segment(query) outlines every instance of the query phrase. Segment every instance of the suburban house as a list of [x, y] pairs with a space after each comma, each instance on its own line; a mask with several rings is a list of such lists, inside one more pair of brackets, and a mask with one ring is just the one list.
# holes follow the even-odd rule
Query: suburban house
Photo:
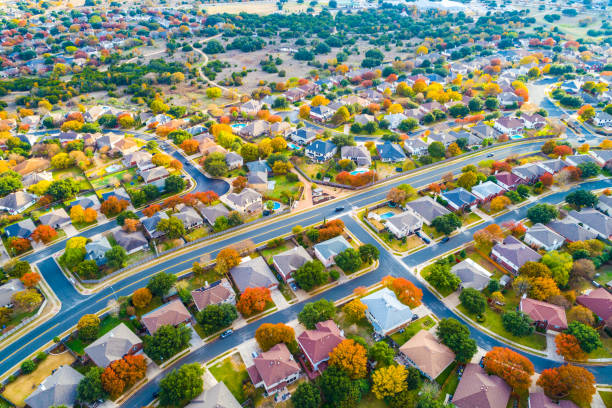
[[165, 185], [164, 181], [170, 174], [165, 167], [158, 166], [158, 167], [151, 168], [146, 170], [140, 171], [140, 176], [142, 177], [145, 184], [151, 184], [155, 185], [159, 188], [164, 190]]
[[225, 155], [225, 160], [229, 170], [231, 170], [242, 167], [243, 165], [243, 157], [238, 154], [234, 152], [230, 152]]
[[323, 105], [319, 105], [311, 108], [310, 113], [310, 118], [315, 121], [321, 123], [326, 122], [333, 117], [335, 111], [327, 106]]
[[148, 241], [144, 235], [141, 231], [129, 232], [123, 231], [121, 228], [113, 233], [113, 237], [114, 237], [118, 245], [124, 248], [128, 254], [136, 253], [141, 250], [146, 250], [150, 247]]
[[451, 272], [460, 278], [461, 282], [460, 285], [461, 289], [472, 288], [481, 291], [489, 284], [492, 274], [470, 258], [467, 258], [459, 263], [452, 266]]
[[607, 168], [609, 168], [612, 162], [612, 150], [591, 150], [589, 153], [593, 156], [600, 166]]
[[58, 368], [39, 385], [25, 400], [25, 405], [31, 408], [48, 408], [52, 406], [59, 406], [64, 405], [68, 407], [72, 407], [77, 397], [77, 387], [84, 376], [69, 365], [63, 365]]
[[213, 386], [207, 389], [184, 407], [186, 408], [240, 408], [242, 407], [222, 380]]
[[602, 111], [598, 111], [593, 119], [593, 121], [597, 126], [604, 127], [612, 126], [612, 115], [611, 115], [606, 112]]
[[441, 196], [448, 204], [454, 211], [472, 209], [477, 205], [478, 201], [478, 197], [461, 187], [442, 193]]
[[409, 118], [405, 115], [401, 113], [395, 113], [391, 114], [384, 115], [384, 119], [389, 122], [389, 129], [396, 130], [404, 120], [408, 119]]
[[90, 195], [83, 197], [77, 197], [76, 199], [69, 203], [69, 205], [71, 208], [77, 205], [81, 206], [83, 209], [92, 208], [96, 210], [99, 210], [101, 203], [96, 195]]
[[251, 138], [255, 138], [260, 136], [270, 134], [270, 125], [267, 121], [263, 120], [256, 120], [251, 122], [245, 126], [240, 129], [238, 133], [244, 137]]
[[354, 120], [353, 122], [363, 126], [370, 122], [376, 122], [376, 118], [372, 115], [364, 114], [358, 114], [354, 116]]
[[23, 191], [18, 191], [9, 194], [6, 196], [0, 199], [0, 210], [8, 211], [10, 214], [15, 215], [21, 213], [31, 206], [35, 204], [38, 198], [35, 195], [27, 193]]
[[556, 159], [548, 160], [540, 162], [538, 162], [538, 165], [546, 169], [548, 173], [555, 174], [559, 172], [565, 168], [569, 165], [563, 160], [559, 158]]
[[472, 187], [472, 194], [476, 196], [480, 201], [481, 203], [486, 202], [491, 200], [495, 197], [505, 192], [505, 189], [499, 185], [491, 181], [486, 181], [482, 183]]
[[612, 327], [612, 295], [604, 288], [597, 288], [599, 289], [594, 289], [583, 295], [577, 296], [577, 303], [589, 309], [602, 320], [607, 327]]
[[576, 155], [569, 155], [565, 157], [565, 161], [570, 165], [575, 166], [577, 166], [584, 163], [590, 163], [599, 164], [596, 159], [592, 156], [587, 154], [578, 154]]
[[386, 228], [392, 233], [399, 239], [400, 239], [414, 233], [422, 228], [423, 223], [420, 217], [416, 215], [411, 211], [406, 211], [402, 213], [395, 215], [384, 220]]
[[530, 163], [515, 167], [514, 167], [511, 172], [524, 180], [528, 183], [533, 183], [537, 181], [540, 177], [549, 171], [537, 163]]
[[549, 398], [544, 392], [538, 392], [534, 393], [530, 393], [528, 399], [528, 408], [578, 408], [578, 406], [570, 400], [564, 399], [558, 401], [554, 401]]
[[505, 238], [503, 242], [497, 244], [492, 248], [491, 255], [492, 258], [514, 274], [517, 274], [521, 266], [528, 262], [538, 262], [542, 256], [524, 244], [514, 236], [510, 235]]
[[299, 145], [306, 145], [310, 143], [316, 139], [317, 133], [310, 129], [304, 128], [298, 129], [289, 136], [291, 140]]
[[337, 148], [335, 144], [329, 141], [315, 140], [306, 147], [305, 151], [305, 155], [312, 160], [318, 162], [324, 162], [331, 159], [337, 152]]
[[106, 237], [100, 237], [100, 238], [93, 240], [85, 245], [85, 260], [94, 260], [98, 266], [106, 264], [106, 252], [112, 249], [111, 245]]
[[36, 227], [32, 219], [29, 218], [10, 225], [4, 228], [4, 233], [7, 238], [13, 237], [22, 238], [29, 238], [32, 233]]
[[599, 198], [596, 207], [598, 209], [607, 215], [608, 215], [612, 214], [612, 197], [604, 194], [602, 194]]
[[262, 198], [261, 194], [254, 190], [249, 188], [245, 188], [239, 193], [235, 193], [233, 192], [221, 198], [221, 200], [233, 210], [237, 211], [244, 214], [247, 213], [252, 213], [262, 209]]
[[507, 117], [503, 116], [495, 120], [494, 124], [494, 128], [503, 134], [507, 134], [509, 136], [516, 135], [522, 133], [524, 129], [524, 121], [519, 118], [513, 117]]
[[228, 151], [226, 149], [216, 143], [213, 139], [207, 137], [203, 137], [199, 142], [198, 149], [199, 153], [203, 155], [203, 156], [207, 156], [214, 153], [220, 153], [225, 155]]
[[268, 172], [249, 172], [247, 175], [247, 186], [261, 193], [265, 192], [268, 188]]
[[541, 223], [535, 223], [532, 227], [528, 228], [523, 239], [529, 245], [538, 248], [542, 248], [548, 252], [560, 248], [565, 241], [565, 238]]
[[567, 329], [567, 320], [565, 310], [563, 307], [549, 303], [524, 297], [520, 300], [519, 310], [528, 315], [533, 320], [535, 325], [545, 330], [549, 329], [554, 330], [559, 332]]
[[502, 133], [494, 128], [484, 123], [481, 122], [473, 127], [469, 128], [469, 131], [484, 140], [489, 139], [497, 140]]
[[157, 226], [159, 222], [163, 219], [169, 219], [167, 213], [163, 211], [158, 211], [158, 212], [149, 217], [141, 219], [141, 223], [145, 234], [149, 239], [156, 239], [166, 234], [164, 232], [157, 230]]
[[443, 344], [428, 330], [421, 330], [399, 348], [400, 356], [409, 364], [415, 367], [426, 377], [432, 381], [440, 375], [455, 359], [455, 354], [447, 346]]
[[499, 96], [498, 98], [501, 106], [504, 107], [510, 107], [515, 104], [519, 105], [524, 101], [522, 100], [524, 99], [512, 92], [502, 92]]
[[198, 311], [200, 311], [211, 305], [228, 304], [236, 304], [236, 299], [234, 291], [228, 279], [224, 278], [215, 282], [194, 290], [191, 293], [195, 305]]
[[325, 370], [330, 353], [345, 339], [343, 331], [339, 329], [333, 319], [315, 323], [315, 330], [306, 330], [297, 337], [298, 346], [312, 367], [313, 372], [321, 372]]
[[306, 263], [312, 261], [312, 258], [305, 248], [300, 245], [273, 256], [272, 258], [275, 269], [281, 276], [285, 282], [290, 282], [295, 281], [291, 274], [298, 269]]
[[452, 403], [458, 408], [506, 408], [511, 392], [511, 387], [502, 379], [494, 375], [489, 375], [479, 364], [468, 363], [466, 366], [457, 388], [452, 398]]
[[234, 267], [230, 270], [230, 274], [234, 282], [240, 293], [243, 293], [247, 288], [264, 287], [272, 289], [278, 287], [278, 282], [273, 273], [262, 256], [256, 258], [250, 259]]
[[254, 100], [249, 100], [241, 105], [240, 107], [240, 111], [248, 115], [254, 116], [255, 115], [261, 110], [263, 105], [260, 101]]
[[314, 245], [315, 256], [323, 263], [325, 267], [329, 267], [335, 264], [335, 256], [347, 249], [352, 247], [351, 246], [342, 235], [341, 235], [322, 242]]
[[525, 113], [524, 112], [521, 116], [527, 129], [539, 129], [545, 126], [546, 124], [546, 120], [544, 117], [537, 113], [535, 113], [532, 115]]
[[25, 290], [25, 287], [21, 281], [21, 280], [15, 278], [10, 280], [4, 284], [0, 286], [0, 307], [12, 307], [12, 296], [16, 293]]
[[250, 379], [255, 387], [264, 387], [267, 395], [273, 394], [294, 382], [299, 378], [301, 370], [299, 365], [295, 360], [284, 343], [278, 343], [266, 352], [263, 352], [253, 359], [253, 365], [247, 368]]
[[50, 161], [46, 159], [42, 158], [35, 158], [37, 157], [25, 160], [15, 166], [12, 170], [24, 176], [41, 172], [49, 168], [50, 166]]
[[357, 166], [362, 167], [369, 167], [372, 161], [371, 158], [370, 153], [365, 146], [361, 145], [357, 145], [355, 146], [343, 146], [341, 149], [341, 159], [346, 159], [351, 160], [356, 163]]
[[437, 217], [450, 213], [450, 211], [429, 196], [425, 196], [415, 200], [407, 202], [404, 206], [407, 210], [411, 210], [416, 214], [421, 217], [426, 224], [430, 225], [433, 220]]
[[143, 345], [142, 340], [123, 323], [121, 323], [110, 331], [105, 334], [86, 347], [84, 351], [91, 361], [99, 367], [105, 368], [111, 363], [116, 360], [122, 359], [126, 355], [131, 355], [141, 350]]
[[428, 144], [423, 141], [422, 139], [418, 138], [412, 139], [406, 139], [404, 142], [404, 148], [410, 155], [419, 156], [427, 154], [428, 150]]
[[587, 240], [596, 238], [598, 234], [592, 231], [588, 230], [582, 226], [576, 223], [573, 219], [566, 217], [565, 219], [559, 220], [554, 220], [550, 222], [547, 226], [552, 230], [560, 235], [565, 238], [566, 241], [571, 242]]
[[282, 121], [283, 122], [276, 122], [271, 124], [270, 127], [270, 134], [272, 135], [276, 135], [285, 137], [293, 131], [293, 128], [290, 123]]
[[379, 156], [381, 161], [385, 163], [395, 163], [402, 162], [406, 159], [406, 155], [400, 145], [386, 141], [386, 142], [376, 147]]
[[229, 210], [221, 203], [215, 204], [217, 205], [207, 207], [205, 206], [198, 206], [199, 211], [205, 220], [212, 226], [214, 226], [216, 219], [222, 216], [226, 218], [229, 214]]
[[580, 211], [571, 210], [568, 215], [569, 216], [586, 229], [595, 233], [602, 239], [610, 239], [612, 236], [612, 218], [593, 208], [585, 208]]
[[381, 336], [386, 336], [399, 330], [411, 322], [413, 314], [410, 308], [398, 300], [394, 292], [386, 287], [360, 299], [367, 307], [366, 312], [366, 316], [372, 325], [376, 333]]
[[44, 180], [49, 181], [53, 181], [53, 177], [52, 173], [45, 171], [30, 173], [22, 178], [22, 183], [24, 187], [29, 187], [40, 182]]
[[513, 173], [509, 172], [500, 172], [493, 175], [496, 179], [496, 183], [503, 188], [507, 190], [514, 190], [521, 184], [525, 184], [525, 180], [517, 175]]
[[430, 145], [433, 142], [438, 142], [442, 143], [445, 147], [448, 147], [451, 143], [456, 142], [456, 138], [453, 136], [447, 133], [432, 133], [427, 136], [427, 141]]
[[188, 324], [191, 320], [191, 316], [189, 312], [182, 303], [180, 299], [176, 299], [159, 307], [149, 312], [141, 317], [141, 321], [150, 335], [152, 335], [161, 327], [165, 325], [178, 326], [183, 323]]
[[183, 208], [177, 213], [172, 216], [177, 217], [183, 224], [185, 230], [189, 230], [201, 226], [203, 223], [203, 219], [193, 207], [189, 206], [183, 206]]
[[267, 173], [271, 173], [272, 171], [271, 167], [270, 166], [267, 162], [268, 161], [264, 160], [260, 159], [260, 160], [253, 161], [246, 163], [247, 168], [249, 172], [249, 173], [262, 172]]

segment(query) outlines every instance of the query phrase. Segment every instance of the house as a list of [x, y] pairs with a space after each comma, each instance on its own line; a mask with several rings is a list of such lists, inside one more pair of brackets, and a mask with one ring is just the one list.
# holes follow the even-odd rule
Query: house
[[481, 202], [486, 202], [491, 200], [495, 197], [505, 192], [505, 189], [499, 185], [491, 181], [486, 181], [482, 183], [472, 187], [472, 194], [476, 196]]
[[492, 258], [514, 274], [517, 274], [521, 266], [528, 262], [538, 262], [542, 256], [524, 244], [516, 238], [511, 235], [506, 237], [502, 243], [498, 243], [492, 248], [491, 255]]
[[35, 157], [30, 159], [25, 160], [15, 166], [12, 170], [23, 176], [33, 173], [41, 172], [48, 169], [50, 166], [50, 161], [47, 159]]
[[443, 344], [428, 330], [421, 330], [399, 348], [400, 356], [412, 366], [416, 367], [423, 375], [432, 381], [440, 375], [455, 359], [455, 355], [447, 346]]
[[224, 278], [211, 284], [194, 290], [191, 293], [195, 305], [198, 311], [200, 311], [211, 305], [230, 304], [236, 305], [236, 297], [233, 289], [228, 279]]
[[510, 386], [502, 379], [496, 376], [487, 374], [483, 367], [477, 364], [468, 363], [465, 368], [456, 390], [452, 398], [452, 403], [458, 408], [506, 408], [511, 392]]
[[256, 120], [251, 122], [239, 130], [239, 134], [244, 137], [251, 138], [255, 138], [260, 136], [270, 134], [270, 125], [267, 121], [263, 120]]
[[164, 181], [170, 174], [165, 167], [158, 166], [144, 171], [140, 171], [140, 176], [142, 177], [145, 184], [152, 184], [157, 186], [158, 188], [163, 189], [165, 185]]
[[23, 191], [18, 191], [9, 194], [2, 198], [0, 198], [0, 210], [8, 211], [10, 214], [15, 215], [21, 213], [31, 206], [35, 204], [38, 198], [35, 195], [27, 193]]
[[523, 239], [529, 245], [538, 248], [542, 248], [548, 252], [560, 248], [565, 241], [565, 238], [541, 223], [535, 223], [532, 227], [528, 228]]
[[160, 211], [147, 218], [142, 218], [141, 222], [144, 232], [148, 239], [155, 239], [161, 237], [166, 233], [157, 230], [157, 226], [159, 222], [163, 219], [167, 219], [169, 218], [166, 212]]
[[207, 156], [213, 153], [219, 153], [226, 154], [227, 152], [223, 147], [218, 145], [213, 139], [207, 137], [203, 137], [199, 142], [198, 149], [199, 153], [203, 155], [203, 156]]
[[311, 108], [310, 113], [310, 118], [315, 121], [320, 123], [324, 123], [331, 119], [335, 113], [335, 111], [329, 107], [324, 105], [319, 105]]
[[245, 188], [239, 193], [231, 193], [221, 198], [221, 200], [233, 210], [237, 211], [244, 214], [259, 211], [262, 209], [262, 198], [261, 194], [250, 188]]
[[546, 120], [544, 117], [537, 113], [530, 115], [526, 113], [522, 113], [521, 118], [524, 120], [525, 128], [530, 129], [539, 129], [545, 126], [546, 124]]
[[434, 142], [438, 142], [442, 143], [445, 147], [447, 147], [454, 142], [456, 142], [456, 138], [453, 136], [447, 133], [432, 133], [427, 136], [427, 142], [430, 144]]
[[343, 331], [339, 329], [333, 319], [315, 323], [315, 330], [306, 330], [297, 337], [298, 346], [312, 367], [312, 371], [322, 371], [326, 368], [330, 353], [345, 339]]
[[461, 187], [442, 193], [441, 196], [448, 204], [454, 211], [461, 210], [471, 209], [475, 207], [478, 201], [478, 197]]
[[298, 245], [298, 246], [273, 256], [272, 258], [273, 264], [276, 270], [281, 276], [285, 282], [290, 282], [295, 281], [291, 274], [304, 265], [304, 264], [313, 260], [309, 253], [308, 253], [304, 247]]
[[577, 303], [589, 309], [602, 320], [607, 327], [612, 327], [612, 295], [604, 288], [597, 288], [577, 297]]
[[389, 122], [389, 129], [395, 130], [398, 129], [402, 121], [403, 121], [409, 118], [405, 115], [401, 113], [397, 113], [393, 114], [388, 114], [384, 116], [385, 117], [383, 118]]
[[413, 314], [410, 308], [399, 301], [393, 291], [386, 287], [360, 299], [367, 307], [366, 312], [366, 316], [372, 325], [376, 333], [382, 337], [395, 332], [410, 323]]
[[563, 399], [558, 401], [554, 401], [549, 398], [544, 392], [538, 392], [534, 393], [530, 393], [528, 399], [528, 408], [579, 408], [576, 404], [569, 400]]
[[316, 139], [317, 133], [310, 129], [304, 128], [298, 129], [289, 136], [291, 140], [299, 145], [306, 145], [310, 143]]
[[400, 145], [387, 141], [381, 145], [377, 145], [377, 151], [381, 161], [385, 163], [395, 163], [402, 162], [406, 159], [406, 155]]
[[315, 140], [306, 147], [305, 151], [305, 155], [312, 160], [318, 162], [324, 162], [329, 160], [337, 153], [337, 148], [335, 144], [329, 141]]
[[55, 229], [61, 229], [71, 224], [71, 219], [63, 208], [58, 208], [60, 209], [53, 210], [40, 216], [39, 221], [42, 225], [46, 225], [51, 227]]
[[114, 196], [119, 201], [123, 200], [129, 203], [131, 203], [131, 198], [129, 194], [127, 192], [124, 187], [119, 187], [112, 190], [101, 194], [102, 201], [105, 201]]
[[205, 220], [212, 226], [214, 226], [216, 219], [222, 216], [226, 218], [229, 214], [229, 211], [223, 204], [219, 203], [215, 205], [207, 207], [204, 206], [200, 208], [200, 212]]
[[230, 274], [234, 282], [240, 293], [243, 293], [247, 288], [266, 287], [271, 289], [278, 286], [278, 282], [273, 274], [264, 258], [260, 256], [256, 258], [250, 259], [234, 267], [230, 270]]
[[78, 197], [73, 201], [69, 203], [69, 207], [71, 208], [77, 205], [81, 206], [84, 209], [91, 208], [97, 210], [100, 208], [100, 201], [99, 201], [97, 196], [95, 195], [89, 195], [91, 196], [82, 197]]
[[406, 211], [404, 212], [390, 217], [385, 220], [385, 225], [388, 230], [392, 233], [399, 239], [403, 238], [409, 235], [414, 233], [422, 228], [423, 223], [420, 217], [416, 215], [411, 211]]
[[161, 327], [165, 325], [178, 326], [181, 324], [188, 324], [191, 320], [191, 316], [189, 312], [182, 303], [180, 299], [176, 299], [155, 309], [142, 316], [141, 321], [149, 334], [152, 335]]
[[610, 239], [612, 236], [612, 218], [593, 208], [585, 208], [580, 211], [573, 210], [569, 212], [568, 216], [576, 221], [580, 225], [584, 227], [584, 228], [597, 234], [600, 239]]
[[210, 388], [207, 389], [202, 393], [191, 401], [185, 408], [240, 408], [242, 407], [222, 380]]
[[204, 223], [202, 218], [193, 207], [189, 206], [184, 206], [179, 212], [173, 215], [175, 217], [179, 219], [183, 224], [185, 230], [190, 230], [200, 226]]
[[52, 173], [45, 171], [39, 171], [41, 172], [36, 172], [28, 174], [22, 178], [22, 183], [24, 187], [28, 187], [36, 184], [43, 180], [48, 181], [53, 181]]
[[251, 172], [261, 172], [269, 173], [273, 172], [267, 161], [263, 160], [258, 160], [256, 161], [248, 162], [246, 165], [250, 173]]
[[121, 323], [110, 331], [105, 334], [86, 347], [84, 351], [91, 361], [99, 367], [105, 368], [111, 363], [116, 360], [122, 359], [125, 355], [132, 355], [141, 350], [143, 345], [142, 340], [123, 323]]
[[243, 157], [238, 154], [234, 152], [230, 152], [226, 154], [225, 159], [228, 169], [228, 170], [232, 170], [243, 166]]
[[268, 172], [249, 172], [247, 176], [247, 183], [248, 187], [262, 193], [268, 190]]
[[612, 214], [612, 197], [602, 194], [599, 198], [596, 207], [598, 209], [607, 215], [608, 215]]
[[375, 117], [371, 115], [365, 114], [359, 114], [354, 116], [354, 123], [364, 126], [368, 123], [371, 122], [375, 122]]
[[565, 161], [570, 165], [574, 166], [578, 166], [583, 163], [593, 163], [598, 164], [597, 160], [593, 157], [591, 155], [585, 154], [579, 154], [575, 155], [570, 155], [565, 157]]
[[514, 190], [521, 184], [525, 184], [525, 180], [517, 175], [513, 173], [509, 172], [501, 172], [494, 174], [496, 180], [495, 182], [504, 189], [509, 190]]
[[125, 136], [112, 133], [108, 133], [103, 135], [96, 140], [96, 145], [97, 149], [107, 148], [108, 150], [113, 149], [118, 142], [124, 138]]
[[418, 138], [412, 139], [406, 139], [404, 142], [404, 148], [410, 155], [419, 156], [423, 155], [428, 153], [428, 144], [423, 141], [422, 139]]
[[472, 288], [481, 291], [487, 286], [491, 278], [492, 274], [470, 258], [467, 258], [459, 263], [452, 266], [451, 272], [460, 278], [461, 282], [460, 285], [461, 289]]
[[271, 124], [270, 127], [270, 134], [273, 135], [281, 136], [285, 137], [290, 134], [293, 130], [293, 128], [289, 122], [281, 121], [283, 122], [276, 122]]
[[537, 163], [540, 166], [544, 168], [548, 172], [552, 174], [555, 174], [561, 171], [567, 167], [568, 167], [568, 164], [563, 160], [559, 158], [556, 159], [548, 160]]
[[[112, 150], [120, 152], [123, 155], [133, 153], [139, 150], [139, 146], [134, 140], [126, 138], [124, 138], [115, 143], [115, 144]], [[111, 154], [112, 157], [115, 154]]]
[[261, 353], [253, 359], [253, 365], [247, 368], [250, 379], [255, 387], [264, 387], [267, 395], [271, 395], [284, 388], [298, 379], [301, 371], [300, 367], [293, 357], [284, 343], [279, 343], [267, 351]]
[[100, 237], [100, 238], [93, 240], [85, 245], [85, 260], [94, 260], [98, 266], [104, 265], [106, 262], [106, 252], [112, 249], [111, 245], [106, 237]]
[[7, 238], [15, 237], [20, 238], [29, 238], [32, 233], [36, 227], [32, 219], [29, 218], [10, 225], [4, 228], [4, 233]]
[[571, 242], [593, 239], [597, 238], [597, 233], [591, 231], [576, 223], [574, 220], [568, 217], [562, 220], [555, 220], [550, 222], [547, 226], [552, 230], [565, 238], [566, 241]]
[[141, 250], [148, 250], [149, 244], [143, 233], [141, 231], [131, 232], [127, 232], [120, 229], [113, 233], [113, 237], [114, 237], [118, 245], [122, 247], [126, 250], [127, 254], [135, 253]]
[[536, 163], [529, 163], [519, 166], [512, 168], [512, 173], [521, 178], [527, 183], [532, 183], [536, 182], [539, 178], [549, 171]]
[[25, 287], [22, 282], [18, 279], [11, 279], [4, 284], [0, 286], [0, 307], [12, 307], [12, 296], [16, 293], [25, 290]]
[[351, 160], [356, 163], [357, 166], [362, 167], [370, 167], [372, 160], [369, 151], [362, 145], [358, 145], [354, 146], [343, 146], [341, 149], [341, 159], [345, 160], [346, 159]]
[[25, 404], [31, 408], [48, 408], [52, 406], [62, 406], [72, 407], [77, 397], [77, 387], [84, 376], [68, 365], [63, 365], [58, 368], [37, 387], [35, 391], [28, 396], [25, 400]]
[[610, 168], [612, 164], [612, 150], [591, 150], [589, 153], [593, 156], [599, 165], [606, 168]]
[[241, 105], [240, 107], [240, 111], [248, 115], [250, 115], [255, 116], [262, 108], [263, 104], [260, 102], [256, 100], [249, 100]]
[[508, 136], [517, 135], [524, 131], [524, 122], [520, 118], [512, 117], [507, 117], [503, 116], [495, 120], [494, 124], [494, 128], [503, 134], [507, 134]]
[[292, 88], [285, 92], [283, 95], [290, 103], [294, 103], [303, 99], [306, 95], [306, 93], [302, 90], [298, 88]]
[[450, 211], [429, 196], [425, 196], [415, 200], [407, 202], [404, 207], [407, 209], [412, 211], [423, 219], [426, 224], [430, 225], [431, 223], [436, 217], [448, 214]]
[[521, 300], [519, 306], [519, 310], [529, 316], [534, 322], [537, 327], [540, 327], [545, 330], [550, 329], [559, 332], [568, 328], [567, 320], [565, 310], [563, 307], [549, 303], [524, 297]]
[[514, 104], [518, 105], [522, 103], [524, 101], [522, 97], [518, 96], [512, 92], [502, 92], [499, 96], [498, 98], [501, 106], [504, 107], [509, 107], [514, 105]]
[[612, 126], [612, 115], [606, 112], [602, 111], [598, 111], [593, 119], [593, 121], [597, 126], [604, 127]]
[[457, 140], [463, 139], [467, 142], [467, 146], [472, 146], [481, 145], [483, 140], [478, 136], [465, 130], [462, 130], [458, 131], [449, 131], [448, 134], [452, 137], [453, 137]]
[[122, 160], [123, 164], [127, 167], [133, 167], [137, 166], [141, 170], [147, 170], [156, 166], [152, 163], [152, 155], [146, 151], [140, 150], [124, 155]]
[[469, 131], [484, 140], [489, 139], [497, 140], [502, 133], [496, 129], [484, 123], [480, 122], [480, 123], [470, 128], [469, 127]]
[[338, 236], [314, 245], [314, 249], [315, 255], [324, 265], [324, 266], [329, 267], [335, 264], [335, 256], [349, 248], [351, 248], [351, 246], [342, 235]]

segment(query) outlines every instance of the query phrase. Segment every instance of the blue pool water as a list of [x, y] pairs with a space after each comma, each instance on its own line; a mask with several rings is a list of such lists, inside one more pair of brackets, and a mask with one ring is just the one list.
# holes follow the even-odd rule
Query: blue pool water
[[510, 139], [514, 140], [521, 139], [524, 137], [521, 135], [513, 135], [509, 137], [511, 138]]
[[361, 174], [366, 172], [369, 170], [363, 169], [358, 169], [351, 171], [350, 174], [353, 175]]
[[231, 128], [236, 129], [240, 129], [246, 126], [246, 124], [244, 123], [240, 123], [238, 124], [233, 124], [232, 123]]
[[380, 215], [379, 214], [380, 219], [386, 219], [391, 217], [395, 215], [395, 213], [391, 211], [388, 212]]
[[276, 210], [277, 210], [281, 208], [281, 204], [280, 203], [275, 201], [271, 201], [273, 204], [273, 208], [271, 209]]
[[300, 147], [292, 143], [288, 143], [288, 147], [293, 150], [299, 150], [300, 148]]
[[110, 166], [109, 166], [105, 169], [106, 173], [110, 174], [111, 173], [115, 172], [122, 169], [123, 167], [123, 166], [119, 164], [115, 164]]

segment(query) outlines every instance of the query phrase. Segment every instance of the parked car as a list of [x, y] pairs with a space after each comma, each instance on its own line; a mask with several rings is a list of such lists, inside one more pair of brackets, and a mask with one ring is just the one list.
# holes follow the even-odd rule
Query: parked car
[[335, 210], [335, 212], [340, 212], [344, 210], [344, 207], [342, 206], [338, 207], [336, 207]]
[[444, 236], [441, 240], [440, 242], [443, 243], [447, 242], [447, 240], [448, 242], [450, 238], [448, 236]]
[[220, 338], [224, 339], [225, 338], [226, 338], [232, 334], [233, 334], [233, 330], [231, 329], [229, 329], [227, 330], [220, 335]]

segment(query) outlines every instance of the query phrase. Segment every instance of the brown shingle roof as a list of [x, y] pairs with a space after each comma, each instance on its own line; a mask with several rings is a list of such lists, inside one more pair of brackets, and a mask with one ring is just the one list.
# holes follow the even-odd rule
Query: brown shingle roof
[[258, 357], [254, 358], [254, 366], [249, 367], [248, 371], [254, 384], [258, 383], [260, 378], [267, 387], [280, 382], [289, 377], [299, 372], [300, 368], [298, 364], [293, 358], [287, 347], [284, 343], [279, 343], [266, 352], [261, 353]]
[[452, 399], [452, 403], [459, 408], [505, 408], [509, 398], [511, 390], [504, 380], [496, 376], [490, 376], [485, 372], [483, 368], [476, 364], [467, 364], [462, 377]]
[[520, 310], [527, 314], [535, 321], [546, 321], [550, 324], [564, 329], [567, 328], [567, 320], [564, 308], [553, 304], [528, 298], [522, 298], [520, 304]]
[[[218, 304], [223, 302], [233, 295], [233, 294], [226, 279], [223, 279], [223, 282], [211, 287], [197, 289], [191, 292], [192, 297], [196, 306], [199, 311], [213, 304]], [[224, 283], [227, 282], [227, 285]]]
[[316, 323], [316, 330], [305, 330], [297, 339], [303, 351], [307, 354], [311, 361], [316, 364], [328, 358], [331, 352], [344, 338], [337, 325], [331, 320]]
[[445, 345], [439, 342], [433, 334], [426, 330], [421, 330], [403, 345], [399, 349], [401, 353], [411, 360], [419, 369], [430, 377], [434, 379], [440, 375], [455, 359], [454, 353]]
[[13, 168], [14, 171], [22, 175], [22, 176], [36, 171], [41, 171], [46, 169], [50, 167], [50, 161], [46, 159], [40, 158], [33, 158], [24, 161], [20, 163]]
[[162, 325], [170, 325], [175, 326], [190, 319], [191, 315], [180, 300], [176, 299], [148, 313], [141, 318], [142, 322], [149, 332], [152, 336]]

